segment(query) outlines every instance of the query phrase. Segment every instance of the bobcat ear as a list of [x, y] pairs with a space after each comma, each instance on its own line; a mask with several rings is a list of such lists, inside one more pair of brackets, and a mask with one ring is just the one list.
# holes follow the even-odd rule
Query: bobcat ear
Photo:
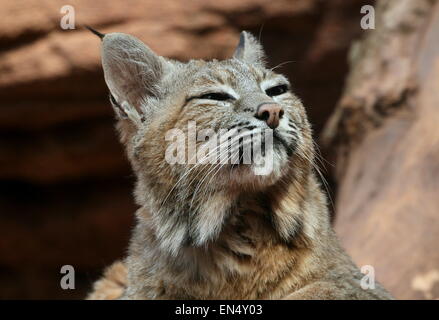
[[238, 45], [233, 56], [235, 58], [246, 62], [250, 64], [255, 64], [261, 66], [265, 66], [265, 54], [261, 44], [253, 35], [246, 31], [242, 31], [240, 37]]
[[142, 114], [142, 102], [149, 96], [158, 96], [157, 85], [163, 75], [165, 60], [161, 57], [157, 55], [147, 46], [135, 37], [121, 33], [111, 33], [105, 35], [102, 40], [102, 62], [104, 73], [105, 81], [110, 91], [116, 106], [123, 109], [117, 111], [118, 117], [123, 117], [136, 118], [136, 122], [140, 117], [139, 114]]

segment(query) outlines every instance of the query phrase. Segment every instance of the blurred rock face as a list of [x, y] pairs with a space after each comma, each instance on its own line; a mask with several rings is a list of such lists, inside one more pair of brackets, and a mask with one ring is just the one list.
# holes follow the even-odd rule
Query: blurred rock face
[[[185, 1], [155, 0], [120, 2], [79, 0], [74, 2], [77, 29], [63, 31], [59, 26], [64, 1], [32, 1], [3, 2], [0, 17], [0, 230], [2, 236], [0, 244], [0, 298], [81, 298], [102, 268], [123, 255], [128, 242], [134, 209], [131, 193], [133, 178], [113, 126], [114, 122], [101, 69], [99, 39], [82, 28], [80, 24], [88, 24], [102, 32], [125, 32], [139, 37], [159, 54], [182, 60], [194, 58], [223, 59], [230, 56], [238, 40], [239, 32], [244, 29], [260, 36], [270, 60], [270, 65], [289, 77], [298, 95], [303, 99], [317, 134], [336, 103], [343, 86], [343, 80], [347, 71], [346, 54], [351, 41], [360, 34], [360, 7], [366, 1], [268, 0], [199, 0]], [[67, 263], [76, 268], [76, 290], [66, 291], [59, 289], [60, 267]]]
[[367, 33], [366, 37], [354, 47], [351, 62], [351, 71], [347, 79], [347, 85], [339, 104], [325, 131], [326, 147], [331, 150], [336, 163], [335, 171], [338, 184], [335, 228], [345, 247], [357, 264], [374, 266], [377, 279], [396, 297], [402, 299], [439, 299], [439, 253], [437, 246], [439, 239], [439, 200], [438, 196], [439, 182], [439, 89], [439, 2], [426, 1], [378, 1], [376, 8], [376, 29]]

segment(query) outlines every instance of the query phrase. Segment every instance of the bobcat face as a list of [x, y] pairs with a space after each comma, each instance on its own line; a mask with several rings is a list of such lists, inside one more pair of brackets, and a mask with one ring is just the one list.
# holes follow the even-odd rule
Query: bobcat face
[[103, 40], [103, 63], [106, 82], [111, 92], [113, 104], [117, 115], [121, 120], [122, 136], [134, 167], [144, 174], [146, 178], [158, 182], [163, 175], [164, 182], [191, 179], [194, 184], [207, 182], [207, 187], [199, 184], [197, 188], [261, 188], [274, 183], [289, 171], [288, 162], [298, 157], [306, 160], [312, 146], [310, 129], [301, 101], [291, 92], [289, 82], [285, 77], [265, 68], [262, 47], [252, 35], [243, 32], [240, 41], [233, 58], [225, 61], [191, 61], [187, 63], [176, 62], [156, 55], [142, 43], [133, 37], [117, 33], [106, 35]]
[[[196, 121], [199, 131], [210, 130], [218, 134], [220, 130], [231, 134], [235, 133], [233, 142], [225, 143], [231, 149], [225, 156], [230, 156], [230, 161], [224, 165], [218, 165], [215, 183], [222, 183], [222, 187], [229, 185], [241, 186], [246, 185], [250, 186], [272, 184], [283, 175], [288, 160], [302, 139], [300, 127], [304, 125], [299, 111], [303, 109], [298, 99], [289, 91], [290, 85], [286, 78], [262, 67], [249, 64], [237, 59], [216, 62], [207, 62], [193, 76], [187, 89], [187, 95], [183, 107], [184, 111], [176, 126], [182, 129], [190, 121]], [[223, 150], [219, 147], [211, 152], [221, 160]], [[199, 142], [198, 146], [202, 147], [203, 142]], [[258, 171], [262, 166], [266, 169]]]

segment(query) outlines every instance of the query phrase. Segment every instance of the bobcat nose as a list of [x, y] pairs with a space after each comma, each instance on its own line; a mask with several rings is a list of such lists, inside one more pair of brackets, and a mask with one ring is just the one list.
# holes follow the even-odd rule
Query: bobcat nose
[[264, 103], [260, 105], [259, 104], [255, 117], [266, 122], [268, 126], [272, 129], [274, 129], [279, 126], [279, 122], [282, 117], [284, 113], [284, 110], [278, 104], [270, 103]]

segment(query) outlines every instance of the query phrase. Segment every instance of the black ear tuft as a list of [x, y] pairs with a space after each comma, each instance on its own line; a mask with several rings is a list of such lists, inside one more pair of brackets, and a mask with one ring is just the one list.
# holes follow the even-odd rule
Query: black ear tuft
[[237, 57], [242, 58], [243, 54], [244, 54], [245, 44], [245, 33], [243, 32], [241, 32], [239, 42], [237, 48], [235, 50], [234, 56]]
[[101, 33], [98, 31], [94, 29], [87, 25], [85, 25], [85, 28], [92, 32], [92, 33], [96, 35], [102, 40], [105, 36], [105, 34]]

